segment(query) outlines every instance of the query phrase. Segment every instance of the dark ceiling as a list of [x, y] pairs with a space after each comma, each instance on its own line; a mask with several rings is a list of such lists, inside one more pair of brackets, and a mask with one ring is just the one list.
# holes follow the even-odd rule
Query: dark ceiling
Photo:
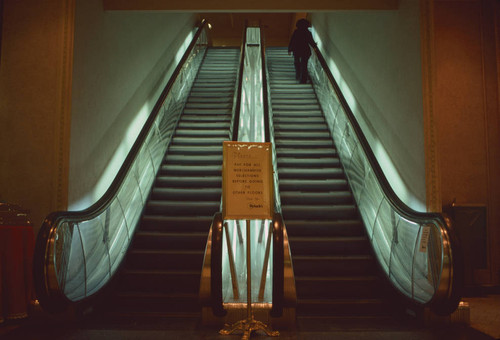
[[289, 39], [294, 28], [296, 20], [301, 17], [305, 17], [306, 13], [202, 13], [198, 15], [200, 19], [205, 18], [211, 25], [211, 35], [214, 46], [239, 46], [241, 42], [244, 27], [246, 22], [251, 26], [258, 26], [263, 27], [267, 46], [287, 46]]

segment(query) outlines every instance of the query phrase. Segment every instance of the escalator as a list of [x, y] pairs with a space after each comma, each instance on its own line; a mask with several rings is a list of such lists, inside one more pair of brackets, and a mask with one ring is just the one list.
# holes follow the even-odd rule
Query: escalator
[[[222, 142], [230, 139], [248, 118], [238, 119], [240, 103], [233, 98], [237, 79], [252, 85], [248, 78], [239, 75], [240, 53], [238, 49], [209, 49], [206, 34], [207, 24], [203, 22], [162, 93], [108, 191], [93, 206], [78, 212], [54, 212], [47, 217], [39, 232], [34, 260], [34, 270], [37, 296], [44, 310], [57, 312], [89, 302], [102, 311], [111, 315], [150, 316], [199, 316], [200, 272], [208, 278], [201, 287], [215, 311], [222, 303], [221, 265], [222, 221], [215, 223], [217, 232], [206, 242], [213, 215], [220, 210]], [[273, 308], [278, 316], [282, 306], [287, 307], [292, 317], [297, 292], [297, 316], [383, 316], [391, 311], [388, 291], [394, 288], [413, 305], [430, 307], [444, 316], [454, 311], [460, 298], [460, 253], [452, 231], [442, 215], [412, 211], [395, 197], [321, 55], [310, 62], [314, 70], [314, 84], [299, 84], [295, 79], [293, 60], [284, 48], [267, 48], [267, 60], [262, 54], [263, 69], [269, 71], [271, 107], [267, 115], [267, 87], [263, 90], [265, 118], [260, 126], [269, 128], [266, 133], [275, 143], [279, 197], [276, 203], [276, 212], [281, 212], [286, 224], [273, 223], [277, 235], [273, 239], [273, 273]], [[423, 251], [418, 248], [425, 236], [429, 246]], [[202, 269], [204, 258], [212, 263]], [[108, 294], [97, 294], [104, 288]]]
[[111, 301], [105, 305], [108, 311], [126, 314], [193, 316], [199, 314], [198, 298], [201, 269], [208, 232], [214, 213], [220, 210], [221, 190], [222, 142], [230, 139], [230, 130], [234, 92], [239, 62], [239, 49], [220, 49], [210, 48], [207, 52], [194, 83], [169, 147], [160, 168], [140, 223], [128, 252], [124, 266], [115, 283]]
[[282, 212], [288, 232], [293, 264], [297, 294], [297, 316], [368, 316], [385, 314], [384, 281], [378, 276], [376, 260], [372, 254], [370, 244], [326, 122], [312, 84], [299, 84], [295, 77], [293, 57], [288, 56], [286, 48], [266, 48], [269, 76], [275, 141]]

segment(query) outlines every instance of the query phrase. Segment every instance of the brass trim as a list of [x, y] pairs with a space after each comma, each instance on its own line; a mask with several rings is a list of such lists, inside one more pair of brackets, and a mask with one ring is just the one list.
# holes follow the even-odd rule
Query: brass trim
[[233, 291], [233, 295], [234, 299], [238, 300], [239, 298], [239, 292], [238, 281], [236, 273], [234, 257], [228, 230], [227, 222], [224, 223], [225, 236], [227, 245], [229, 260], [230, 271], [231, 275], [231, 279]]
[[426, 187], [426, 199], [427, 211], [432, 212], [442, 212], [441, 184], [438, 151], [438, 146], [434, 108], [434, 102], [433, 97], [435, 85], [434, 57], [433, 53], [434, 33], [434, 27], [433, 22], [434, 18], [433, 5], [433, 0], [420, 0], [421, 48], [423, 109], [424, 131]]

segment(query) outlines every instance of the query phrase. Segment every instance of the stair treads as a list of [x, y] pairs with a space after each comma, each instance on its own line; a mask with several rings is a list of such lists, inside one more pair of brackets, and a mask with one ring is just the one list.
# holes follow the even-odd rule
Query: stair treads
[[284, 144], [282, 148], [281, 146], [277, 151], [278, 157], [301, 157], [306, 158], [329, 157], [337, 157], [337, 153], [336, 149], [332, 148], [325, 148], [321, 149], [313, 148], [287, 148]]
[[293, 110], [285, 110], [278, 108], [277, 109], [273, 109], [273, 116], [280, 117], [288, 117], [305, 118], [314, 117], [312, 118], [322, 117], [322, 111], [317, 109], [313, 110], [305, 110], [302, 108], [296, 108]]
[[356, 237], [361, 236], [365, 236], [364, 224], [358, 219], [329, 220], [315, 221], [311, 221], [303, 219], [297, 219], [293, 220], [288, 220], [285, 222], [289, 236], [312, 236], [319, 237], [328, 236], [332, 237], [343, 236], [352, 236]]
[[324, 132], [329, 133], [327, 126], [325, 126], [324, 122], [311, 123], [311, 122], [300, 124], [296, 122], [294, 123], [284, 123], [278, 122], [274, 124], [275, 132], [278, 131], [299, 132], [303, 132], [304, 134], [308, 134], [320, 132]]
[[311, 192], [287, 191], [280, 194], [282, 204], [289, 205], [314, 205], [318, 204], [339, 205], [346, 205], [353, 204], [353, 199], [352, 194], [348, 191], [320, 192]]
[[174, 188], [168, 187], [166, 188], [153, 188], [151, 194], [151, 198], [155, 200], [163, 200], [192, 201], [197, 200], [220, 201], [222, 188]]
[[179, 176], [220, 176], [222, 172], [222, 164], [215, 165], [205, 164], [201, 165], [197, 164], [196, 165], [176, 164], [170, 164], [166, 165], [162, 165], [160, 169], [160, 174], [166, 176], [170, 175]]
[[204, 249], [207, 239], [207, 234], [203, 232], [194, 233], [194, 232], [185, 233], [173, 232], [147, 231], [138, 231], [134, 238], [134, 248], [139, 249], [143, 248], [150, 252], [150, 254], [155, 254], [155, 251], [160, 250], [170, 250], [168, 251], [176, 250], [183, 252], [187, 250], [199, 250]]
[[157, 187], [166, 187], [168, 186], [176, 188], [181, 187], [192, 188], [215, 187], [221, 187], [222, 180], [220, 176], [205, 177], [203, 176], [191, 176], [187, 177], [183, 176], [162, 176], [157, 179]]
[[168, 155], [175, 154], [189, 155], [190, 154], [200, 154], [209, 155], [207, 154], [217, 155], [222, 154], [222, 143], [221, 145], [211, 146], [205, 146], [201, 147], [197, 146], [174, 145], [169, 146], [169, 151]]
[[279, 167], [285, 167], [292, 166], [296, 168], [309, 168], [313, 169], [319, 167], [340, 167], [340, 162], [339, 158], [328, 156], [327, 157], [317, 158], [293, 157], [278, 157], [277, 161]]
[[357, 254], [353, 255], [348, 255], [342, 254], [344, 255], [297, 255], [293, 257], [294, 272], [299, 276], [310, 277], [315, 275], [319, 272], [324, 273], [325, 277], [332, 276], [346, 276], [359, 275], [360, 271], [365, 274], [372, 275], [376, 274], [376, 264], [374, 258], [369, 255], [361, 255]]
[[337, 220], [353, 218], [357, 218], [358, 216], [357, 207], [352, 204], [320, 204], [311, 205], [295, 204], [288, 204], [282, 207], [283, 218], [286, 220], [289, 219], [307, 219], [313, 221], [319, 219], [330, 219]]
[[239, 49], [216, 49], [208, 48], [185, 105], [164, 158], [147, 202], [140, 222], [128, 253], [109, 307], [120, 313], [148, 315], [170, 315], [174, 316], [199, 315], [200, 309], [198, 298], [201, 270], [209, 229], [214, 213], [220, 210], [221, 189], [222, 143], [230, 138], [230, 126], [239, 61]]
[[202, 215], [213, 214], [219, 210], [220, 204], [219, 202], [193, 201], [149, 201], [145, 208], [145, 214], [161, 214], [184, 215], [188, 216], [191, 215]]
[[279, 181], [280, 191], [316, 191], [320, 192], [323, 191], [348, 190], [348, 185], [346, 179], [327, 179], [323, 180], [305, 179], [284, 179]]
[[172, 145], [182, 145], [195, 146], [216, 145], [220, 145], [229, 138], [229, 131], [228, 133], [228, 137], [227, 138], [219, 137], [201, 137], [197, 138], [183, 137], [176, 137], [172, 138]]
[[274, 132], [282, 213], [287, 230], [293, 263], [297, 295], [297, 316], [368, 316], [386, 314], [383, 310], [387, 305], [383, 298], [382, 282], [378, 276], [377, 265], [357, 207], [320, 105], [311, 84], [299, 84], [295, 77], [293, 58], [287, 55], [287, 48], [267, 48], [266, 52], [269, 75]]
[[169, 230], [181, 232], [188, 230], [197, 231], [204, 231], [208, 233], [213, 215], [197, 216], [179, 216], [157, 215], [152, 215], [144, 214], [141, 223], [141, 230]]
[[275, 144], [278, 146], [277, 151], [278, 153], [281, 147], [288, 148], [292, 147], [295, 148], [312, 148], [310, 147], [319, 148], [327, 148], [331, 149], [335, 147], [332, 140], [325, 139], [315, 140], [295, 140], [275, 138]]
[[205, 132], [209, 132], [205, 130], [221, 130], [221, 127], [225, 127], [226, 129], [224, 129], [227, 135], [227, 129], [229, 127], [230, 121], [225, 121], [221, 120], [215, 121], [209, 122], [211, 121], [205, 121], [201, 122], [197, 120], [195, 121], [185, 120], [181, 120], [179, 123], [178, 127], [179, 129], [188, 130], [201, 130]]

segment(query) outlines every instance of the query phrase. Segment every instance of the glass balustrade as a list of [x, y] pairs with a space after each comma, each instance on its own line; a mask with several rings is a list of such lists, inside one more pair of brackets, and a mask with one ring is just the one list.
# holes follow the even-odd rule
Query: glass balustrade
[[436, 295], [449, 294], [450, 280], [452, 276], [451, 267], [452, 256], [445, 221], [441, 215], [419, 213], [412, 211], [399, 201], [399, 206], [394, 204], [390, 197], [395, 196], [390, 190], [387, 183], [383, 186], [380, 181], [380, 170], [374, 168], [373, 157], [367, 153], [367, 143], [362, 140], [362, 133], [353, 121], [352, 113], [347, 112], [333, 85], [325, 68], [327, 63], [321, 63], [320, 57], [313, 53], [309, 63], [309, 70], [317, 96], [320, 102], [346, 174], [376, 256], [383, 270], [394, 286], [407, 297], [421, 304], [429, 303]]
[[[246, 27], [246, 37], [244, 43], [242, 79], [241, 102], [238, 132], [238, 142], [265, 142], [264, 110], [263, 105], [263, 81], [261, 33], [259, 27]], [[246, 240], [246, 222], [242, 220], [228, 220], [224, 222], [222, 266], [222, 275], [223, 303], [247, 303]], [[251, 241], [252, 303], [272, 303], [272, 256], [273, 252], [272, 241], [271, 220], [251, 220]]]
[[60, 295], [71, 301], [79, 301], [93, 294], [109, 281], [118, 268], [127, 251], [150, 190], [192, 86], [207, 47], [207, 35], [203, 25], [198, 31], [176, 72], [175, 81], [169, 83], [170, 87], [162, 102], [157, 103], [156, 109], [146, 124], [120, 172], [111, 187], [101, 200], [85, 211], [56, 213], [49, 216], [41, 231], [45, 238], [39, 239], [39, 246], [44, 253], [37, 256], [44, 257], [43, 264], [44, 268], [35, 270], [41, 275], [36, 282], [45, 286], [37, 291], [43, 301], [43, 296]]
[[[222, 264], [223, 290], [223, 303], [247, 303], [246, 240], [246, 221], [242, 220], [225, 220], [223, 240], [223, 260]], [[250, 220], [251, 258], [251, 279], [252, 303], [264, 303], [268, 304], [272, 303], [272, 256], [273, 252], [272, 243], [272, 233], [270, 221], [266, 220]]]
[[260, 27], [248, 27], [246, 30], [246, 42], [245, 47], [242, 85], [240, 119], [239, 126], [238, 141], [245, 142], [265, 142], [263, 103], [262, 76], [261, 48], [260, 35]]

